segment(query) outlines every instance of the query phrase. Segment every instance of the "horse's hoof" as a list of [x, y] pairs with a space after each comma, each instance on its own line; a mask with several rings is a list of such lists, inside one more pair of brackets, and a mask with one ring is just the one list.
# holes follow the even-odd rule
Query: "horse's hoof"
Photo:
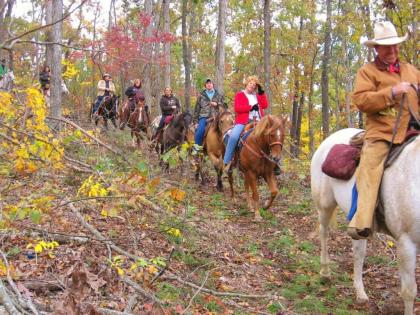
[[255, 214], [254, 219], [255, 222], [261, 222], [263, 219], [259, 213], [258, 211], [258, 214]]
[[361, 296], [363, 297], [357, 297], [355, 303], [361, 305], [359, 304], [364, 304], [368, 302], [369, 300], [370, 299], [366, 296]]

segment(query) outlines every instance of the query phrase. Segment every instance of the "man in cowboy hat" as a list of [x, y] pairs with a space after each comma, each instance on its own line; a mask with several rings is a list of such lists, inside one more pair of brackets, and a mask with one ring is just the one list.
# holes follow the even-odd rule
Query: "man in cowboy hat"
[[[410, 122], [414, 120], [413, 114], [419, 120], [419, 101], [417, 92], [420, 82], [420, 71], [413, 66], [399, 60], [399, 44], [407, 39], [407, 35], [399, 37], [394, 26], [391, 22], [385, 21], [376, 24], [374, 28], [375, 38], [364, 42], [365, 46], [376, 49], [376, 57], [374, 61], [363, 66], [356, 75], [355, 88], [352, 97], [353, 102], [361, 112], [366, 113], [366, 134], [361, 154], [360, 163], [356, 173], [356, 185], [358, 193], [357, 211], [349, 224], [348, 233], [354, 239], [368, 238], [372, 233], [373, 217], [384, 167], [384, 163], [387, 157], [391, 142], [398, 145], [404, 141]], [[402, 106], [400, 119], [396, 119], [401, 105]], [[404, 104], [402, 105], [403, 94], [406, 94]]]
[[112, 96], [114, 95], [116, 90], [115, 87], [114, 83], [112, 82], [112, 78], [110, 74], [106, 73], [104, 74], [103, 75], [103, 79], [98, 82], [98, 90], [97, 99], [94, 106], [92, 114], [96, 114], [99, 107], [104, 97], [108, 96]]

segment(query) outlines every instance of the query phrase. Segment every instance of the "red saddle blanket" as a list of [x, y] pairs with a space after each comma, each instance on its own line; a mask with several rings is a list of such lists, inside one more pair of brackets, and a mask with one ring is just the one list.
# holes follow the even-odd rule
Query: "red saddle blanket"
[[346, 180], [350, 179], [353, 175], [355, 171], [359, 161], [361, 149], [357, 147], [345, 144], [335, 144], [331, 149], [322, 165], [322, 171], [329, 176], [335, 178], [339, 179]]
[[174, 116], [175, 115], [170, 115], [166, 117], [165, 116], [164, 124], [165, 126], [169, 124], [173, 118]]

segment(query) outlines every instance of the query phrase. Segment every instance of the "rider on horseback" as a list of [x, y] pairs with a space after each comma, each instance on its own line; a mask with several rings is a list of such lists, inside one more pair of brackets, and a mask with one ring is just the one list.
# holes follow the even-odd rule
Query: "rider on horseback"
[[376, 24], [374, 30], [375, 39], [365, 41], [364, 45], [375, 49], [377, 55], [374, 61], [365, 65], [358, 71], [355, 82], [355, 87], [353, 95], [353, 102], [360, 111], [367, 113], [366, 124], [366, 133], [359, 164], [356, 174], [356, 185], [358, 193], [357, 206], [357, 211], [349, 224], [348, 233], [354, 239], [366, 238], [372, 235], [373, 217], [384, 170], [384, 165], [389, 153], [390, 145], [403, 143], [409, 127], [410, 116], [415, 115], [419, 118], [419, 97], [416, 92], [420, 83], [420, 72], [413, 66], [405, 62], [399, 61], [399, 44], [405, 41], [408, 35], [399, 38], [394, 26], [391, 22], [385, 21]]
[[97, 114], [98, 109], [104, 97], [114, 96], [116, 90], [115, 87], [114, 83], [111, 81], [112, 79], [111, 75], [107, 73], [103, 74], [103, 79], [98, 82], [98, 92], [97, 99], [94, 105], [94, 107], [92, 113], [93, 115]]
[[220, 105], [225, 109], [227, 109], [227, 105], [224, 101], [224, 96], [220, 94], [214, 87], [212, 80], [208, 78], [205, 82], [205, 89], [201, 93], [197, 99], [197, 100], [194, 112], [193, 120], [196, 124], [198, 121], [198, 126], [195, 135], [195, 144], [194, 148], [196, 152], [201, 149], [202, 144], [204, 139], [207, 121], [213, 114], [218, 113]]
[[162, 115], [158, 126], [152, 138], [152, 141], [156, 140], [159, 136], [160, 132], [161, 132], [165, 125], [165, 120], [166, 122], [169, 118], [169, 117], [180, 111], [181, 106], [179, 100], [172, 94], [172, 90], [170, 87], [166, 87], [162, 96], [160, 100], [160, 106]]
[[247, 123], [253, 120], [259, 121], [264, 115], [264, 111], [268, 106], [268, 101], [266, 96], [259, 83], [257, 76], [250, 76], [244, 80], [245, 89], [239, 92], [235, 95], [234, 106], [235, 114], [236, 112], [235, 124], [230, 134], [224, 157], [224, 171], [230, 171], [231, 163], [239, 138]]
[[50, 96], [49, 95], [50, 84], [51, 74], [50, 67], [48, 66], [44, 66], [44, 67], [40, 73], [39, 74], [39, 81], [41, 85], [41, 89], [44, 95]]
[[142, 87], [141, 80], [138, 78], [133, 81], [133, 85], [127, 88], [127, 89], [125, 92], [125, 94], [130, 102], [130, 112], [132, 112], [134, 111], [136, 106], [135, 101], [135, 97], [138, 92], [141, 91], [141, 85]]

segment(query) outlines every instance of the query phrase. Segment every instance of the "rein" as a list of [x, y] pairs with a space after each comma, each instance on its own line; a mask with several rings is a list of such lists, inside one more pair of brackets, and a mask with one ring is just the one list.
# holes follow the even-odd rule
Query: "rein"
[[[252, 153], [256, 156], [260, 158], [264, 158], [268, 160], [276, 165], [280, 166], [280, 164], [274, 160], [265, 152], [261, 149], [260, 148], [260, 152], [255, 151], [246, 141], [243, 141], [240, 137], [240, 140], [244, 147], [245, 147]], [[269, 143], [269, 147], [271, 147], [275, 145], [280, 145], [281, 149], [283, 149], [283, 143], [282, 143], [279, 141], [274, 141], [276, 142]]]

